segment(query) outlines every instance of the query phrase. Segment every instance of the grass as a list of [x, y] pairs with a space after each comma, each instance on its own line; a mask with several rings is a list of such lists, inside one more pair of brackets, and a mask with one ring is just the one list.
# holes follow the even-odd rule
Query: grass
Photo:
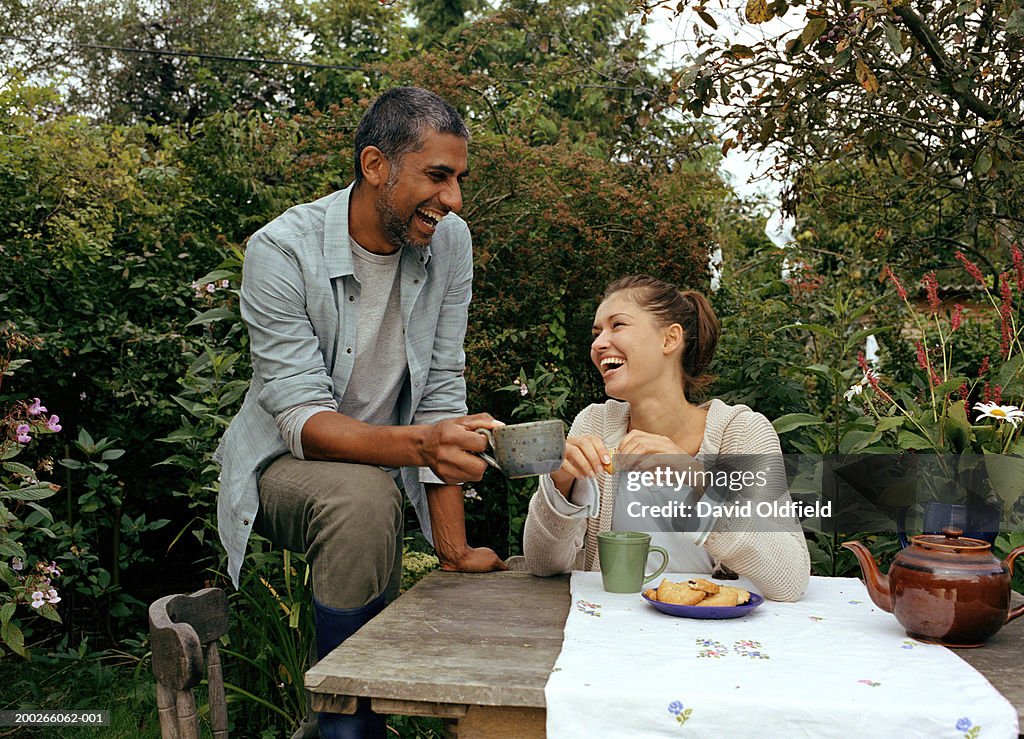
[[6, 655], [4, 669], [0, 671], [0, 705], [9, 710], [24, 709], [47, 710], [109, 710], [110, 725], [95, 728], [75, 726], [39, 728], [17, 727], [0, 729], [0, 737], [40, 735], [57, 738], [128, 737], [135, 739], [160, 739], [160, 731], [156, 709], [155, 688], [147, 662], [145, 671], [139, 670], [139, 660], [130, 657], [103, 654], [81, 655], [72, 653], [54, 657], [33, 656], [32, 661], [15, 663], [16, 657]]
[[[227, 690], [231, 737], [287, 738], [305, 710], [300, 677], [308, 665], [308, 643], [313, 634], [302, 562], [281, 554], [263, 567], [255, 567], [243, 590], [231, 592], [231, 628], [221, 649], [226, 681], [237, 685], [250, 696], [235, 690]], [[122, 649], [96, 650], [85, 637], [76, 647], [69, 647], [65, 638], [47, 650], [42, 641], [33, 648], [30, 661], [4, 653], [0, 670], [0, 710], [105, 710], [110, 712], [110, 723], [103, 727], [0, 727], [0, 739], [11, 736], [82, 737], [129, 737], [133, 739], [160, 739], [160, 731], [147, 634], [138, 633], [116, 645]], [[413, 739], [439, 739], [445, 736], [444, 721], [420, 717], [388, 716], [388, 736]], [[435, 557], [407, 550], [402, 589], [406, 589], [438, 565]], [[206, 717], [205, 685], [195, 691], [202, 736], [211, 736]], [[276, 589], [261, 574], [276, 573]], [[231, 645], [246, 644], [244, 651]]]
[[[0, 706], [7, 710], [109, 710], [111, 723], [102, 727], [0, 727], [0, 737], [23, 737], [43, 735], [57, 739], [85, 739], [119, 737], [135, 739], [161, 739], [156, 706], [155, 687], [148, 659], [142, 662], [130, 657], [96, 654], [87, 656], [35, 657], [30, 661], [15, 665], [13, 656], [6, 656], [4, 669], [0, 671]], [[388, 716], [389, 737], [416, 739], [440, 739], [446, 735], [442, 720], [418, 717]], [[232, 720], [231, 737], [279, 737], [279, 729], [255, 726], [246, 720], [250, 707], [239, 701], [233, 701], [228, 709]], [[204, 687], [197, 690], [197, 702], [202, 715], [205, 702]], [[210, 730], [201, 714], [201, 736], [210, 736]]]

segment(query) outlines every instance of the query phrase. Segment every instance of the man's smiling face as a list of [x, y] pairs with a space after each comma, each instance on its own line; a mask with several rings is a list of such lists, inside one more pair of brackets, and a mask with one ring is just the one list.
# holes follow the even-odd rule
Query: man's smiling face
[[458, 136], [428, 131], [424, 137], [424, 145], [420, 150], [406, 153], [397, 162], [387, 164], [387, 179], [376, 200], [375, 205], [383, 236], [396, 248], [407, 246], [424, 248], [430, 243], [439, 221], [450, 212], [458, 212], [462, 206], [461, 183], [468, 174], [468, 148], [466, 140]]

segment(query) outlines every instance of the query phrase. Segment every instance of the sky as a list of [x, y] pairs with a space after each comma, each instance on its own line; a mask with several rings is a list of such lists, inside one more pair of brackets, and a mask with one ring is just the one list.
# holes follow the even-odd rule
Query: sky
[[[738, 194], [748, 198], [763, 198], [770, 213], [766, 233], [775, 245], [782, 246], [792, 238], [792, 224], [782, 218], [778, 205], [782, 183], [762, 176], [772, 163], [772, 156], [731, 149], [723, 160], [722, 169]], [[695, 22], [701, 23], [690, 10], [678, 16], [663, 7], [652, 13], [645, 29], [653, 45], [662, 47], [661, 66], [665, 68], [678, 66], [694, 52], [692, 27]], [[757, 34], [775, 34], [794, 27], [795, 18], [777, 19], [759, 26], [739, 22], [739, 8], [727, 9], [706, 7], [706, 12], [715, 17], [721, 31], [734, 41], [749, 43], [757, 40]]]

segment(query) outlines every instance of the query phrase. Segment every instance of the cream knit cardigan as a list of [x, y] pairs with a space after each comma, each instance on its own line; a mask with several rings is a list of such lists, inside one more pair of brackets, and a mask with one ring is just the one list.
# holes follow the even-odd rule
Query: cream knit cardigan
[[[791, 530], [779, 531], [778, 519], [773, 519], [772, 530], [767, 530], [759, 520], [730, 521], [719, 519], [703, 545], [713, 560], [750, 579], [766, 598], [779, 601], [796, 601], [805, 593], [810, 573], [810, 563], [806, 541], [799, 523], [794, 517]], [[598, 570], [597, 533], [611, 528], [615, 492], [611, 475], [600, 474], [597, 481], [600, 494], [600, 512], [597, 518], [569, 517], [557, 512], [539, 488], [532, 498], [524, 531], [524, 552], [528, 569], [535, 575], [546, 576], [567, 572], [573, 569]], [[699, 454], [713, 458], [720, 454], [753, 455], [772, 455], [781, 462], [781, 451], [777, 435], [767, 418], [743, 405], [730, 406], [716, 399], [703, 405], [708, 411], [704, 437]], [[593, 404], [581, 411], [573, 422], [569, 435], [593, 434], [600, 436], [609, 447], [616, 445], [628, 428], [629, 403], [611, 400], [601, 404]], [[790, 501], [788, 491], [775, 491], [782, 501]]]

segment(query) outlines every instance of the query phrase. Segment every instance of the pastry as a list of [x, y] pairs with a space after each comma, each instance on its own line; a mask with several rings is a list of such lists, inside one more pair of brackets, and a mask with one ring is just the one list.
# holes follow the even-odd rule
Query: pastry
[[688, 580], [688, 584], [690, 588], [704, 592], [710, 595], [717, 594], [721, 590], [720, 586], [707, 580], [702, 578], [692, 580]]
[[702, 591], [692, 589], [687, 583], [674, 583], [664, 579], [657, 589], [657, 600], [661, 602], [677, 605], [695, 605], [705, 598], [706, 594]]
[[738, 605], [738, 593], [734, 590], [727, 591], [723, 590], [716, 594], [707, 596], [695, 605], [700, 606], [724, 606], [729, 607]]

